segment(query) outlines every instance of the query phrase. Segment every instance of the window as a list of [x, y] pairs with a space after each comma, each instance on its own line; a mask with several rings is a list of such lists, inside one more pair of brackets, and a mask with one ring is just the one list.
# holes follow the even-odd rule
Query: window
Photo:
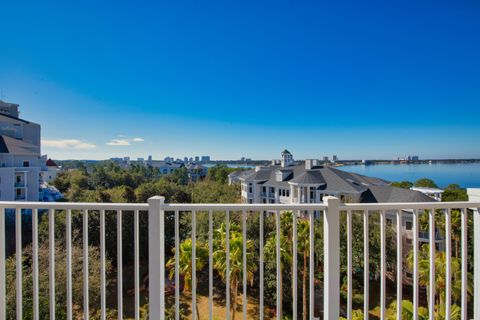
[[267, 188], [264, 186], [262, 188], [262, 192], [266, 193]]
[[16, 183], [20, 183], [21, 181], [21, 176], [16, 176]]
[[289, 197], [290, 195], [290, 190], [287, 189], [286, 192], [286, 196]]
[[21, 195], [21, 189], [16, 189], [16, 195], [19, 196]]
[[270, 187], [270, 193], [275, 193], [275, 188], [274, 187]]
[[23, 167], [29, 167], [29, 161], [23, 161]]
[[253, 199], [249, 199], [249, 203], [252, 204], [253, 203]]
[[263, 200], [263, 203], [267, 203], [265, 197]]
[[406, 221], [406, 230], [412, 230], [413, 226], [412, 222], [410, 221]]

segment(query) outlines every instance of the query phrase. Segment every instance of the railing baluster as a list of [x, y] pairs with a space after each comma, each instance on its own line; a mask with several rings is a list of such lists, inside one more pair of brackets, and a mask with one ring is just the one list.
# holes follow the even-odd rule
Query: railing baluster
[[140, 320], [140, 296], [139, 292], [140, 282], [140, 278], [139, 249], [140, 251], [139, 244], [139, 211], [135, 209], [134, 214], [134, 314], [135, 320]]
[[[247, 275], [248, 277], [247, 270], [247, 235], [246, 228], [247, 230], [246, 219], [246, 212], [244, 209], [242, 212], [242, 228], [243, 250], [243, 303], [243, 319], [246, 320], [247, 318]], [[236, 298], [235, 296], [234, 299]]]
[[228, 209], [226, 212], [226, 319], [229, 320], [230, 318], [230, 213]]
[[402, 307], [403, 291], [402, 293], [403, 285], [403, 236], [402, 231], [403, 229], [402, 210], [398, 210], [397, 213], [397, 320], [402, 320]]
[[445, 319], [448, 320], [450, 319], [451, 309], [451, 262], [452, 264], [451, 255], [451, 209], [447, 209], [445, 212], [445, 228], [446, 240], [445, 244], [446, 246], [445, 251], [446, 249], [446, 266], [445, 275], [446, 279], [445, 294], [446, 298], [445, 303]]
[[363, 213], [364, 217], [364, 319], [369, 319], [369, 211], [365, 210]]
[[380, 270], [380, 319], [385, 320], [385, 311], [386, 285], [385, 281], [386, 275], [385, 277], [386, 271], [386, 261], [385, 255], [386, 257], [385, 246], [385, 212], [383, 209], [380, 213], [380, 234], [381, 250], [380, 257], [381, 257]]
[[101, 294], [100, 298], [101, 310], [101, 319], [106, 320], [106, 269], [105, 238], [105, 210], [101, 210], [100, 213], [100, 270], [100, 286]]
[[264, 212], [260, 210], [259, 215], [259, 233], [260, 231], [259, 240], [259, 277], [260, 275], [259, 293], [260, 297], [259, 298], [260, 302], [259, 311], [260, 320], [264, 320]]
[[418, 320], [419, 295], [419, 285], [418, 262], [419, 240], [418, 234], [419, 230], [419, 221], [418, 216], [419, 214], [418, 209], [415, 209], [413, 215], [413, 222], [412, 226], [413, 232], [413, 285], [412, 283], [413, 289], [413, 320]]
[[429, 212], [429, 237], [430, 251], [429, 260], [430, 264], [429, 285], [429, 319], [434, 320], [435, 314], [435, 248], [435, 217], [435, 210], [431, 209]]
[[310, 226], [309, 231], [309, 254], [310, 258], [309, 263], [309, 294], [310, 300], [309, 309], [310, 319], [314, 319], [314, 307], [315, 303], [314, 294], [314, 266], [315, 268], [314, 260], [315, 256], [314, 255], [314, 213], [313, 211], [308, 211], [309, 217]]
[[22, 222], [21, 209], [17, 207], [15, 217], [16, 217], [15, 221], [16, 231], [16, 290], [17, 288], [16, 297], [16, 312], [17, 320], [23, 319], [23, 289], [22, 268], [23, 270], [22, 261], [22, 225], [21, 227]]
[[461, 320], [467, 320], [467, 315], [468, 311], [467, 306], [468, 299], [467, 292], [468, 283], [467, 272], [467, 257], [468, 253], [467, 242], [467, 232], [468, 224], [467, 209], [461, 209], [461, 225], [462, 223], [461, 232], [461, 243], [462, 241], [461, 250], [461, 260], [462, 258], [461, 267], [461, 279], [462, 277], [461, 286]]
[[84, 316], [84, 320], [88, 320], [89, 318], [89, 260], [88, 236], [88, 210], [84, 210], [83, 219], [83, 292]]
[[38, 209], [33, 209], [32, 212], [32, 266], [33, 270], [32, 274], [33, 278], [33, 319], [38, 320], [39, 318], [39, 267], [38, 254], [39, 256], [38, 247]]
[[72, 212], [69, 208], [66, 213], [66, 255], [67, 263], [66, 261], [67, 267], [66, 265], [67, 273], [67, 319], [72, 320], [73, 316], [72, 301], [72, 251], [71, 240], [72, 242], [71, 235], [71, 218]]
[[297, 260], [298, 256], [298, 250], [297, 245], [298, 241], [297, 228], [297, 217], [298, 211], [294, 211], [296, 212], [292, 212], [292, 235], [293, 249], [292, 247], [293, 263], [292, 281], [293, 291], [292, 303], [293, 315], [293, 320], [297, 320], [297, 315], [298, 309], [297, 311], [298, 301], [298, 262]]
[[55, 296], [55, 231], [55, 219], [54, 221], [55, 210], [50, 208], [48, 215], [48, 221], [49, 243], [49, 310], [50, 320], [55, 320], [56, 299]]
[[180, 319], [180, 282], [179, 265], [180, 252], [179, 230], [179, 211], [175, 211], [175, 319], [178, 320]]
[[191, 233], [192, 251], [192, 277], [191, 281], [192, 281], [191, 285], [192, 291], [192, 320], [195, 320], [197, 315], [196, 314], [196, 211], [192, 211], [192, 229]]
[[6, 209], [2, 208], [0, 211], [0, 319], [6, 319], [6, 275], [5, 260], [6, 256], [5, 251], [5, 227]]
[[277, 210], [275, 215], [276, 219], [276, 314], [277, 320], [280, 320], [282, 317], [282, 303], [281, 298], [282, 294], [281, 289], [282, 286], [281, 281], [281, 275], [282, 271], [281, 264], [281, 251], [280, 244], [281, 238], [280, 221], [281, 219], [280, 214], [281, 214], [279, 210]]
[[123, 319], [123, 256], [122, 233], [122, 210], [116, 210], [117, 216], [117, 299], [118, 319], [121, 320]]
[[352, 293], [353, 289], [352, 272], [352, 219], [352, 213], [349, 209], [347, 212], [347, 284], [348, 288], [347, 299], [347, 320], [352, 320]]
[[209, 319], [212, 320], [213, 318], [213, 219], [212, 212], [210, 209], [209, 214], [209, 267]]

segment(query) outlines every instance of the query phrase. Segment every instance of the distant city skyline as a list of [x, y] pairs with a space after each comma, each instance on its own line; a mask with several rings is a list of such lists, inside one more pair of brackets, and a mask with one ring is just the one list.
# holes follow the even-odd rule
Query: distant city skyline
[[2, 4], [2, 49], [0, 53], [0, 100], [21, 104], [21, 116], [42, 125], [42, 152], [56, 159], [105, 159], [122, 156], [163, 158], [167, 156], [182, 158], [186, 155], [209, 155], [214, 159], [270, 159], [278, 157], [279, 150], [288, 149], [299, 159], [337, 156], [341, 159], [390, 159], [412, 155], [422, 158], [480, 158], [480, 89], [480, 2], [407, 1], [399, 3], [376, 1], [348, 1], [340, 3], [332, 2], [248, 1], [237, 4], [222, 2], [133, 3], [120, 5], [116, 2], [66, 4], [58, 1], [9, 1]]

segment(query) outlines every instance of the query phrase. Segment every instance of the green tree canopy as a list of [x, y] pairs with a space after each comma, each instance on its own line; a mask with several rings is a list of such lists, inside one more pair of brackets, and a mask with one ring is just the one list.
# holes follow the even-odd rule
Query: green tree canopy
[[433, 188], [438, 188], [437, 184], [432, 180], [427, 178], [423, 178], [416, 181], [415, 180], [414, 186], [416, 187]]

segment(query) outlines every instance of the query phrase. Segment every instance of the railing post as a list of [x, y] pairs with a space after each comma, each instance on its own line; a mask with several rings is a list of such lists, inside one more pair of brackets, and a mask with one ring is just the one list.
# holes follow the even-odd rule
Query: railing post
[[156, 196], [148, 199], [148, 231], [149, 271], [149, 319], [154, 320], [161, 320], [165, 319], [165, 247], [164, 212], [162, 206], [166, 198], [158, 196]]
[[324, 214], [324, 306], [324, 319], [339, 319], [340, 301], [340, 209], [339, 211], [340, 200], [335, 197], [328, 196], [323, 198], [324, 202], [327, 207]]
[[[473, 296], [474, 314], [474, 319], [476, 320], [480, 319], [480, 213], [478, 207], [472, 208], [474, 216], [474, 280], [474, 292]], [[476, 189], [469, 188], [467, 191], [470, 202], [480, 202], [480, 189], [476, 188]]]

